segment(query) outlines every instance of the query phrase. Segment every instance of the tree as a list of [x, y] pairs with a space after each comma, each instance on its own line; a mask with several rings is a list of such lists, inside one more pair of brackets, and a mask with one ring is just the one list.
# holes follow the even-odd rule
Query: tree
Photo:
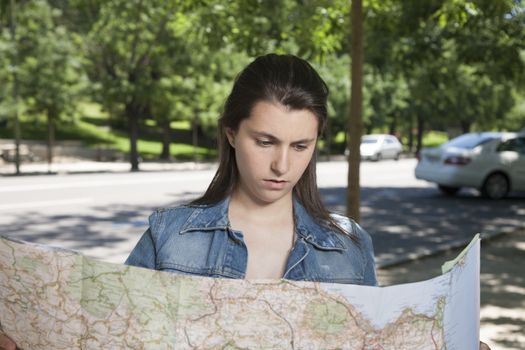
[[18, 7], [16, 17], [17, 25], [16, 40], [12, 44], [13, 55], [18, 58], [13, 66], [14, 72], [12, 83], [14, 94], [13, 99], [16, 107], [18, 94], [23, 101], [25, 114], [35, 116], [46, 115], [48, 131], [48, 162], [52, 163], [52, 152], [54, 140], [55, 126], [58, 119], [66, 114], [70, 116], [74, 107], [76, 86], [81, 74], [79, 64], [71, 38], [65, 27], [56, 24], [61, 15], [59, 11], [52, 8], [44, 0], [21, 2]]
[[[16, 29], [16, 5], [13, 0], [0, 2], [1, 13], [6, 15], [0, 17], [0, 52], [5, 53], [0, 56], [0, 66], [11, 66], [11, 74], [7, 71], [0, 71], [0, 80], [6, 81], [2, 86], [7, 86], [8, 81], [11, 80], [11, 106], [7, 108], [8, 113], [13, 115], [13, 124], [15, 144], [15, 169], [16, 174], [20, 174], [20, 165], [21, 161], [20, 154], [20, 146], [21, 134], [19, 121], [18, 98], [18, 51]], [[3, 105], [9, 105], [9, 98], [5, 90], [0, 93], [0, 113]], [[9, 26], [9, 39], [5, 38], [4, 27], [8, 22]], [[11, 58], [10, 60], [6, 57], [10, 54]], [[10, 74], [11, 79], [8, 78]]]
[[[348, 72], [351, 62], [349, 53], [338, 54], [334, 53], [325, 57], [321, 63], [315, 64], [316, 68], [328, 86], [330, 91], [328, 99], [328, 121], [325, 134], [325, 141], [320, 151], [329, 156], [334, 153], [342, 154], [347, 146], [346, 129], [348, 125], [350, 86], [350, 75]], [[340, 134], [345, 134], [343, 142], [341, 143]], [[337, 149], [334, 145], [337, 137]]]
[[[375, 76], [373, 84], [366, 84], [365, 98], [374, 114], [371, 121], [365, 108], [365, 120], [369, 127], [383, 127], [384, 123], [392, 125], [394, 114], [396, 126], [407, 131], [410, 145], [413, 120], [417, 123], [417, 151], [422, 147], [423, 132], [428, 128], [448, 129], [493, 128], [501, 124], [501, 119], [513, 105], [512, 88], [522, 84], [524, 68], [520, 53], [524, 46], [523, 4], [512, 0], [495, 2], [491, 1], [445, 0], [423, 2], [412, 0], [399, 1], [392, 0], [381, 2], [369, 1], [365, 12], [366, 20], [366, 70]], [[379, 106], [384, 113], [388, 95], [394, 98], [393, 103], [398, 106], [389, 112], [392, 116], [376, 114]]]
[[175, 1], [112, 0], [101, 5], [100, 15], [89, 32], [88, 41], [88, 52], [92, 65], [92, 79], [99, 83], [98, 98], [108, 110], [119, 113], [126, 118], [130, 140], [130, 162], [132, 171], [139, 170], [137, 143], [139, 128], [139, 120], [146, 115], [151, 104], [152, 94], [156, 90], [151, 88], [155, 81], [159, 81], [163, 75], [158, 69], [166, 64], [176, 67], [181, 56], [185, 57], [184, 52], [169, 52], [170, 42], [183, 40], [193, 28], [193, 6], [191, 1]]
[[46, 116], [48, 133], [47, 148], [47, 163], [52, 164], [56, 124], [60, 117], [71, 117], [74, 111], [79, 82], [82, 76], [80, 64], [72, 38], [64, 26], [57, 25], [57, 21], [61, 14], [57, 9], [53, 9], [44, 1], [31, 1], [22, 7], [20, 13], [20, 26], [24, 30], [19, 34], [21, 60], [20, 67], [21, 92], [26, 102], [26, 112], [37, 116], [42, 114]]
[[362, 94], [363, 76], [363, 25], [362, 4], [362, 0], [353, 0], [351, 12], [352, 34], [351, 55], [352, 59], [351, 68], [351, 78], [352, 82], [351, 89], [351, 103], [348, 128], [349, 140], [348, 139], [349, 157], [348, 179], [347, 196], [347, 216], [348, 216], [359, 222], [360, 218], [360, 179], [359, 175], [360, 171], [360, 146], [362, 130], [362, 104], [363, 98]]

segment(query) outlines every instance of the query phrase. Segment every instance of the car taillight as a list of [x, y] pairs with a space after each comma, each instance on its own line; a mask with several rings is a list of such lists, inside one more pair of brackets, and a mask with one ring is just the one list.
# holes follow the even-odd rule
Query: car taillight
[[467, 165], [472, 160], [468, 157], [458, 156], [452, 156], [450, 157], [449, 157], [444, 160], [444, 164], [453, 165]]

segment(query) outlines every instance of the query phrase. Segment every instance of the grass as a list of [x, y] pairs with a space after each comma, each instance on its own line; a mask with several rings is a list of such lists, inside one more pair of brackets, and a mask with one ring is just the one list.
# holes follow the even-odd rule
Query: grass
[[[127, 131], [110, 128], [110, 116], [99, 104], [91, 102], [82, 102], [79, 106], [80, 117], [72, 121], [61, 121], [56, 131], [56, 140], [78, 140], [88, 147], [102, 147], [114, 149], [125, 154], [129, 154], [130, 146]], [[160, 134], [155, 132], [158, 124], [153, 120], [148, 118], [143, 126], [150, 133], [144, 133], [137, 143], [139, 156], [144, 159], [157, 159], [162, 152], [162, 144], [160, 140]], [[194, 149], [192, 145], [181, 143], [170, 143], [170, 155], [178, 159], [208, 159], [216, 156], [218, 150], [199, 147]], [[20, 120], [23, 140], [38, 140], [45, 141], [47, 137], [46, 121], [44, 117], [35, 118], [21, 115]], [[446, 132], [430, 131], [424, 134], [423, 141], [423, 147], [434, 147], [449, 141]], [[335, 136], [331, 147], [333, 152], [339, 149], [343, 150], [345, 147], [344, 143], [345, 135], [344, 131], [339, 131]], [[192, 129], [190, 121], [174, 121], [170, 123], [171, 129], [188, 132]], [[12, 127], [0, 128], [0, 138], [13, 139]], [[408, 142], [406, 137], [402, 139], [405, 146]], [[323, 147], [325, 142], [320, 141], [319, 147]]]
[[191, 130], [191, 125], [190, 121], [184, 120], [182, 121], [174, 121], [170, 123], [170, 127], [173, 129], [184, 130]]
[[[103, 147], [113, 149], [126, 154], [130, 152], [130, 144], [127, 132], [113, 129], [109, 126], [109, 116], [97, 103], [84, 102], [79, 105], [80, 117], [71, 121], [60, 121], [56, 130], [55, 137], [57, 141], [72, 140], [80, 141], [87, 147]], [[22, 115], [20, 119], [20, 126], [23, 140], [34, 140], [45, 141], [47, 137], [47, 126], [45, 117], [30, 117]], [[170, 155], [178, 159], [207, 159], [215, 156], [217, 151], [201, 147], [194, 148], [192, 145], [180, 143], [170, 143]], [[162, 143], [153, 132], [149, 138], [140, 138], [137, 142], [139, 156], [144, 159], [158, 159], [162, 149]], [[171, 123], [172, 128], [186, 131], [190, 131], [190, 123], [185, 121]], [[12, 127], [0, 127], [0, 138], [13, 139]], [[146, 120], [145, 127], [152, 131], [157, 127], [154, 120]]]
[[424, 136], [422, 141], [423, 147], [436, 147], [448, 141], [448, 136], [446, 132], [434, 131], [428, 131], [430, 132], [426, 132]]

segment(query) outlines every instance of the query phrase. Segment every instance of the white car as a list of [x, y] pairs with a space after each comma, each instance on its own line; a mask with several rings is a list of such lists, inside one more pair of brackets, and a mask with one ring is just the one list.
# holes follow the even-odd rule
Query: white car
[[400, 155], [402, 152], [402, 146], [398, 139], [394, 135], [380, 134], [374, 134], [370, 135], [364, 135], [361, 140], [360, 148], [361, 158], [364, 159], [369, 159], [377, 161], [381, 159], [389, 159], [387, 158], [398, 160]]
[[424, 149], [420, 152], [419, 161], [415, 169], [416, 178], [436, 183], [441, 191], [452, 196], [462, 187], [469, 187], [478, 189], [486, 197], [493, 199], [499, 199], [505, 197], [509, 191], [520, 191], [525, 190], [525, 133], [509, 133], [483, 132], [481, 133], [468, 133], [455, 138], [439, 147]]

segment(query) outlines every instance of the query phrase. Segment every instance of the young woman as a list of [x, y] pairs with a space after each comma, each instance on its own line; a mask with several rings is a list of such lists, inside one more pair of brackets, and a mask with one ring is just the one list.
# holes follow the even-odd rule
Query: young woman
[[[185, 206], [158, 210], [151, 215], [149, 227], [127, 259], [126, 264], [184, 274], [241, 279], [284, 279], [372, 285], [377, 284], [370, 236], [358, 225], [346, 217], [329, 213], [322, 204], [316, 182], [316, 143], [326, 124], [328, 88], [313, 68], [305, 61], [294, 56], [269, 54], [256, 59], [243, 70], [237, 78], [219, 121], [219, 167], [209, 187], [203, 196]], [[6, 337], [0, 335], [0, 345], [10, 350], [17, 346]], [[479, 349], [489, 349], [484, 344]]]
[[156, 211], [150, 218], [150, 227], [127, 260], [127, 264], [179, 273], [219, 277], [256, 279], [271, 278], [376, 285], [376, 281], [371, 240], [368, 234], [346, 217], [330, 214], [321, 202], [316, 182], [316, 141], [326, 125], [328, 88], [313, 68], [305, 61], [294, 56], [269, 54], [256, 59], [243, 70], [237, 78], [219, 121], [219, 167], [209, 187], [203, 196], [187, 206]]

